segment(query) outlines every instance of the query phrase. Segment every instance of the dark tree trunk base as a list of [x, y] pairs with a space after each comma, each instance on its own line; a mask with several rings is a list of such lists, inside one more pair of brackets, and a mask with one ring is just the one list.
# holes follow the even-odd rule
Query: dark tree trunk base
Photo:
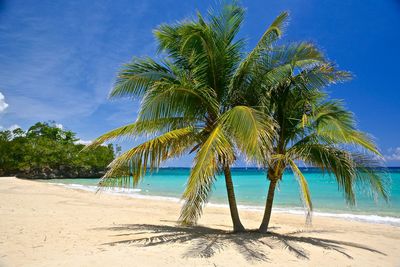
[[236, 227], [234, 227], [233, 232], [234, 233], [242, 233], [246, 232], [246, 230], [243, 225], [242, 225], [240, 221], [239, 222], [240, 225], [236, 225]]
[[224, 169], [224, 173], [227, 191], [228, 199], [233, 226], [233, 232], [236, 233], [244, 232], [246, 230], [245, 229], [240, 220], [239, 214], [237, 208], [236, 202], [233, 185], [231, 174], [229, 167], [225, 167]]
[[266, 233], [268, 232], [268, 228], [271, 216], [272, 208], [274, 197], [275, 190], [277, 182], [276, 180], [271, 180], [270, 183], [268, 192], [267, 197], [265, 209], [264, 214], [261, 225], [260, 224], [259, 231], [261, 233]]

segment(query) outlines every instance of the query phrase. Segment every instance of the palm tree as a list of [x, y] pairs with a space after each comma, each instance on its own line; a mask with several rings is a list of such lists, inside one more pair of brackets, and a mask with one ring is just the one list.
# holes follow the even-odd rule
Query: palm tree
[[329, 100], [324, 88], [332, 84], [345, 81], [351, 78], [351, 73], [340, 71], [330, 62], [323, 55], [313, 44], [305, 42], [286, 45], [276, 45], [275, 41], [269, 43], [269, 49], [263, 49], [254, 60], [247, 73], [254, 79], [241, 79], [241, 82], [247, 83], [239, 93], [236, 98], [264, 113], [266, 117], [272, 118], [277, 126], [277, 134], [273, 136], [273, 144], [268, 151], [263, 152], [265, 156], [262, 163], [266, 168], [269, 185], [263, 219], [259, 228], [260, 232], [267, 232], [273, 203], [275, 188], [282, 178], [285, 169], [290, 167], [298, 180], [303, 202], [310, 216], [312, 209], [311, 197], [306, 178], [298, 167], [298, 161], [321, 169], [331, 174], [335, 177], [340, 189], [343, 189], [346, 200], [351, 206], [355, 204], [354, 186], [363, 184], [375, 195], [381, 195], [387, 201], [387, 190], [384, 178], [379, 176], [375, 167], [379, 166], [379, 160], [381, 156], [375, 144], [367, 134], [357, 130], [353, 114], [345, 109], [341, 101], [335, 100]]
[[146, 136], [148, 140], [122, 154], [110, 164], [109, 170], [99, 183], [100, 186], [136, 186], [147, 170], [156, 170], [165, 160], [180, 156], [185, 153], [195, 153], [194, 161], [183, 196], [185, 202], [181, 211], [180, 221], [184, 224], [191, 224], [197, 221], [207, 200], [218, 172], [224, 173], [229, 204], [234, 231], [244, 231], [237, 208], [230, 168], [239, 154], [244, 155], [248, 160], [260, 162], [265, 158], [264, 151], [269, 151], [275, 131], [275, 124], [266, 114], [236, 98], [244, 86], [238, 86], [248, 75], [254, 60], [263, 49], [280, 36], [282, 27], [287, 14], [283, 13], [274, 21], [261, 38], [254, 52], [243, 58], [242, 48], [245, 41], [236, 38], [244, 15], [244, 10], [236, 5], [225, 5], [220, 12], [210, 11], [207, 20], [198, 14], [197, 19], [186, 21], [173, 25], [161, 25], [155, 32], [160, 54], [164, 58], [158, 62], [150, 58], [136, 58], [119, 72], [117, 83], [110, 94], [110, 98], [125, 97], [141, 98], [139, 115], [136, 122], [116, 129], [97, 138], [89, 147], [94, 147], [116, 138]]

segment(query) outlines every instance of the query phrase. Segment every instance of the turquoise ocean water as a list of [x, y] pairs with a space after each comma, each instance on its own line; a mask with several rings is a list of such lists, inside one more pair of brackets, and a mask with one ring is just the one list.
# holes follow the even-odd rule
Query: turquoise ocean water
[[[386, 173], [390, 178], [391, 183], [390, 190], [390, 202], [386, 203], [383, 199], [374, 199], [361, 189], [357, 189], [357, 204], [354, 208], [346, 205], [342, 192], [338, 190], [334, 177], [314, 169], [306, 169], [302, 170], [308, 181], [314, 206], [314, 215], [328, 216], [390, 224], [400, 226], [400, 168], [389, 168]], [[178, 201], [183, 191], [190, 170], [186, 168], [164, 168], [155, 173], [147, 175], [136, 189], [114, 189], [108, 190], [109, 193], [124, 194], [134, 197], [147, 198], [160, 198], [165, 200]], [[243, 209], [262, 210], [265, 203], [268, 182], [263, 171], [256, 169], [233, 168], [232, 173], [238, 205]], [[286, 171], [276, 193], [274, 208], [276, 212], [304, 213], [297, 182], [292, 172]], [[73, 188], [78, 188], [95, 192], [98, 179], [75, 179], [58, 179], [47, 181], [51, 183], [56, 183]], [[227, 201], [223, 176], [218, 176], [209, 203], [213, 205], [226, 205]]]

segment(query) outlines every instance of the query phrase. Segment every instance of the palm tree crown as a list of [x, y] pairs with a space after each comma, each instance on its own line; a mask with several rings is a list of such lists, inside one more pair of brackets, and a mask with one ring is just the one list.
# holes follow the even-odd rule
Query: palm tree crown
[[345, 81], [351, 78], [351, 74], [347, 72], [338, 70], [312, 43], [304, 42], [285, 45], [277, 45], [274, 41], [270, 47], [259, 54], [249, 71], [251, 79], [241, 80], [247, 83], [244, 89], [235, 98], [255, 108], [267, 116], [272, 118], [276, 125], [277, 134], [273, 136], [273, 145], [263, 153], [265, 157], [262, 163], [268, 171], [267, 175], [270, 183], [263, 223], [260, 227], [260, 231], [266, 231], [270, 217], [275, 187], [282, 178], [285, 168], [290, 167], [297, 178], [301, 191], [304, 204], [310, 214], [312, 207], [311, 197], [306, 178], [298, 167], [299, 161], [326, 171], [334, 176], [347, 201], [351, 205], [355, 205], [355, 197], [354, 188], [359, 185], [365, 185], [375, 196], [380, 195], [387, 200], [388, 196], [387, 185], [384, 178], [376, 173], [376, 167], [380, 166], [380, 154], [376, 146], [370, 137], [357, 129], [353, 114], [345, 109], [341, 101], [335, 100], [330, 100], [324, 88], [332, 84]]
[[[278, 16], [262, 36], [252, 51], [243, 53], [244, 41], [236, 37], [244, 18], [244, 9], [234, 4], [225, 6], [219, 11], [210, 10], [206, 19], [199, 13], [196, 18], [171, 25], [165, 24], [158, 27], [154, 32], [158, 45], [158, 52], [162, 60], [157, 61], [150, 58], [136, 58], [119, 72], [117, 81], [110, 95], [111, 98], [128, 97], [141, 99], [139, 114], [136, 122], [111, 131], [97, 138], [89, 147], [97, 146], [114, 138], [146, 136], [146, 141], [128, 150], [113, 161], [108, 172], [100, 182], [100, 186], [135, 186], [146, 173], [147, 169], [156, 170], [165, 160], [189, 153], [195, 153], [194, 161], [183, 197], [185, 201], [181, 213], [180, 221], [186, 224], [195, 223], [201, 214], [218, 172], [224, 172], [234, 230], [243, 230], [238, 214], [231, 176], [230, 167], [239, 155], [266, 168], [270, 183], [264, 217], [260, 230], [267, 231], [276, 186], [279, 182], [286, 167], [290, 167], [297, 176], [305, 206], [311, 213], [312, 207], [311, 198], [306, 179], [297, 165], [301, 162], [318, 167], [334, 175], [349, 204], [355, 204], [354, 186], [360, 182], [368, 185], [372, 192], [387, 198], [387, 190], [383, 181], [371, 167], [377, 164], [373, 157], [380, 155], [375, 145], [369, 137], [356, 129], [353, 115], [345, 109], [341, 101], [329, 100], [324, 89], [328, 85], [348, 80], [351, 76], [348, 72], [340, 71], [311, 43], [304, 42], [281, 45], [277, 43], [286, 27], [288, 15], [285, 11]], [[357, 149], [349, 149], [350, 145]]]
[[[138, 118], [136, 122], [119, 128], [105, 134], [94, 141], [90, 146], [96, 146], [106, 141], [123, 136], [132, 137], [143, 135], [152, 137], [147, 141], [125, 152], [110, 164], [110, 169], [100, 183], [101, 186], [121, 186], [136, 185], [145, 174], [147, 169], [157, 169], [163, 161], [187, 153], [196, 153], [193, 165], [183, 197], [185, 203], [182, 209], [181, 220], [184, 224], [196, 222], [208, 197], [217, 172], [224, 172], [226, 178], [231, 207], [231, 212], [237, 213], [234, 197], [229, 168], [240, 153], [244, 155], [250, 160], [261, 160], [263, 148], [271, 146], [275, 125], [271, 119], [263, 113], [241, 101], [232, 101], [242, 87], [236, 87], [254, 55], [250, 55], [243, 60], [243, 40], [235, 38], [243, 20], [244, 10], [236, 5], [225, 5], [220, 12], [209, 12], [207, 20], [198, 14], [196, 20], [185, 21], [174, 25], [161, 25], [154, 33], [158, 42], [160, 55], [165, 55], [164, 60], [158, 62], [150, 58], [136, 58], [120, 71], [116, 85], [110, 94], [111, 98], [122, 97], [138, 97], [142, 99]], [[287, 17], [285, 13], [278, 17], [262, 38], [258, 46], [262, 46], [279, 36], [282, 18]]]

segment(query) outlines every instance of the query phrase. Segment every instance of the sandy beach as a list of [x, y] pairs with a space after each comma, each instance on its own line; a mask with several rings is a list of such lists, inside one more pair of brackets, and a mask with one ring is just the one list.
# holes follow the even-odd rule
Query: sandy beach
[[[314, 217], [312, 227], [307, 227], [303, 216], [278, 213], [273, 213], [271, 234], [263, 235], [257, 233], [231, 234], [229, 211], [224, 208], [207, 207], [197, 227], [191, 228], [180, 227], [176, 222], [180, 208], [179, 204], [172, 202], [133, 198], [102, 193], [98, 194], [35, 181], [22, 180], [11, 177], [2, 177], [0, 183], [0, 266], [249, 266], [300, 266], [400, 266], [400, 232], [398, 227], [387, 225], [366, 223], [321, 217]], [[257, 227], [262, 215], [257, 212], [241, 211], [242, 221], [249, 230]]]

